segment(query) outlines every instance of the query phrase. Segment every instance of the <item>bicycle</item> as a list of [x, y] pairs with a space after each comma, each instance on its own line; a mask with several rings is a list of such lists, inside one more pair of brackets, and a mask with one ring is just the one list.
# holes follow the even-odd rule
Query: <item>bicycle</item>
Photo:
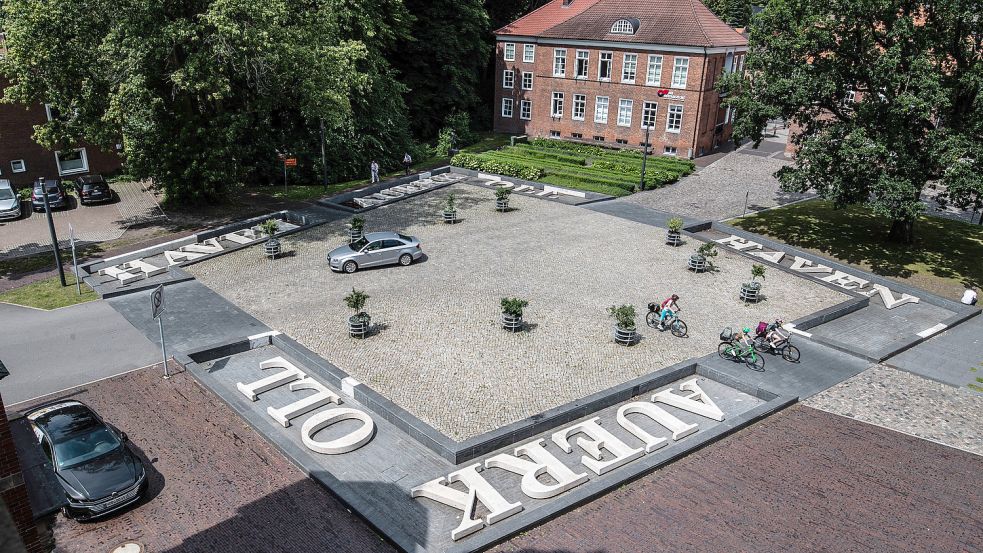
[[[667, 318], [668, 328], [673, 335], [681, 338], [687, 336], [688, 328], [686, 323], [679, 318], [677, 313], [671, 311]], [[648, 303], [649, 311], [646, 316], [646, 323], [653, 328], [658, 328], [661, 317], [661, 309], [657, 303]]]
[[733, 338], [728, 329], [721, 335], [722, 342], [718, 346], [718, 355], [725, 360], [734, 361], [743, 361], [749, 369], [761, 372], [764, 370], [764, 358], [759, 355], [755, 348], [753, 341], [746, 346]]
[[795, 346], [791, 344], [791, 333], [781, 341], [777, 347], [773, 346], [769, 340], [764, 336], [757, 336], [754, 342], [756, 349], [760, 351], [768, 351], [776, 354], [780, 354], [783, 359], [792, 363], [798, 363], [801, 355], [799, 349]]

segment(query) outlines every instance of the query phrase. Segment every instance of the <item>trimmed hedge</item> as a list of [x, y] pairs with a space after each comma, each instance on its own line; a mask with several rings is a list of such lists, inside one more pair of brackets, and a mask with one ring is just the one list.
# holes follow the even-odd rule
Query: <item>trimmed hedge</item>
[[541, 169], [525, 164], [501, 160], [488, 159], [480, 154], [459, 153], [450, 160], [453, 165], [473, 170], [534, 181], [543, 177], [546, 173]]

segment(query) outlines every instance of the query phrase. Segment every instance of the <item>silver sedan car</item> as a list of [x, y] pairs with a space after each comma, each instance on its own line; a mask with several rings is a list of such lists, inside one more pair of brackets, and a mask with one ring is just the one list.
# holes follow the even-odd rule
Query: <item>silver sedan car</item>
[[328, 260], [331, 270], [352, 273], [361, 268], [393, 264], [408, 266], [414, 261], [422, 257], [423, 253], [417, 238], [393, 232], [376, 232], [365, 234], [362, 238], [348, 245], [339, 247], [328, 253]]

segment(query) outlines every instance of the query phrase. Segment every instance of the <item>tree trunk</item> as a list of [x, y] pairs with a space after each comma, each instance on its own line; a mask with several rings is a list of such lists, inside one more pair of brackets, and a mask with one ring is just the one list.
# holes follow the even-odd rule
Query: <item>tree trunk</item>
[[905, 219], [897, 219], [893, 221], [888, 237], [889, 241], [905, 244], [912, 244], [914, 237], [913, 231], [914, 219], [912, 218], [907, 218]]

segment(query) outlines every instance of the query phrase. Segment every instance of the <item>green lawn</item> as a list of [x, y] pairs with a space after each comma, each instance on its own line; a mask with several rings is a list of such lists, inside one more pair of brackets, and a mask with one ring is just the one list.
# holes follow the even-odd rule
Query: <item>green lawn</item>
[[27, 285], [0, 293], [0, 302], [4, 302], [43, 309], [53, 309], [100, 299], [98, 295], [84, 283], [81, 285], [82, 295], [77, 294], [74, 275], [70, 272], [66, 272], [66, 280], [68, 286], [62, 287], [58, 276], [46, 279]]
[[891, 222], [873, 214], [865, 207], [855, 206], [838, 210], [822, 200], [810, 200], [738, 219], [731, 222], [736, 227], [773, 238], [791, 245], [831, 257], [845, 263], [957, 300], [961, 297], [966, 285], [980, 287], [983, 283], [983, 226], [922, 215], [915, 224], [915, 244], [908, 246], [886, 241]]

